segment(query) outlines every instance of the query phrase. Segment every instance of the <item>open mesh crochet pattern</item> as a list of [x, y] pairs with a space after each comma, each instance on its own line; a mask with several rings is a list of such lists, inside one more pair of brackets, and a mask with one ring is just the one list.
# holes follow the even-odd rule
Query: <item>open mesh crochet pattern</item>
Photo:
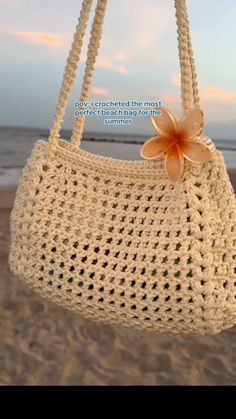
[[[48, 141], [38, 141], [23, 171], [11, 216], [11, 244], [9, 263], [14, 273], [42, 295], [91, 319], [156, 332], [214, 334], [236, 323], [236, 206], [235, 196], [227, 173], [223, 156], [219, 151], [215, 151], [213, 160], [203, 165], [193, 165], [187, 161], [185, 167], [184, 178], [175, 184], [166, 178], [163, 161], [123, 161], [91, 154], [79, 149], [84, 127], [84, 117], [75, 118], [70, 144], [60, 138], [60, 132], [69, 96], [75, 77], [91, 6], [93, 0], [84, 0], [79, 20], [67, 61], [54, 119]], [[200, 105], [198, 85], [185, 0], [175, 0], [181, 79], [181, 97], [184, 112]], [[107, 0], [98, 0], [91, 31], [80, 101], [87, 101], [99, 48]]]
[[40, 140], [36, 145], [23, 171], [11, 216], [11, 232], [12, 238], [9, 262], [14, 273], [45, 297], [79, 313], [90, 319], [157, 332], [214, 334], [233, 325], [236, 319], [236, 204], [232, 186], [229, 180], [222, 154], [216, 150], [213, 161], [199, 167], [187, 163], [183, 182], [171, 183], [166, 177], [162, 161], [156, 162], [131, 162], [96, 156], [81, 150], [63, 140], [53, 149], [53, 154], [48, 160], [48, 143]]

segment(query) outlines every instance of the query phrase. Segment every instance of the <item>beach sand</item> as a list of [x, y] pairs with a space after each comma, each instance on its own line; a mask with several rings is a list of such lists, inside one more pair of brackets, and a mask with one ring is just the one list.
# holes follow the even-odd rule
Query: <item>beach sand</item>
[[[9, 217], [15, 194], [15, 188], [0, 188], [0, 195], [0, 358], [0, 385], [170, 385], [236, 385], [236, 326], [216, 336], [206, 337], [187, 337], [146, 334], [127, 329], [106, 326], [83, 319], [79, 316], [42, 299], [13, 278], [7, 262], [9, 249]], [[236, 171], [231, 171], [229, 175], [236, 191]]]

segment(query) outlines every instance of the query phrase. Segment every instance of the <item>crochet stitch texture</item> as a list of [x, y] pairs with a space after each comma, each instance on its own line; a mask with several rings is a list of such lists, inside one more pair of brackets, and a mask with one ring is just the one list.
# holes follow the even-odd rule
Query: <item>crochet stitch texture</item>
[[[212, 160], [202, 165], [194, 165], [186, 161], [184, 176], [180, 182], [172, 182], [165, 176], [164, 161], [124, 161], [90, 154], [79, 148], [84, 125], [84, 118], [75, 118], [71, 143], [60, 139], [60, 132], [68, 99], [74, 80], [91, 7], [93, 0], [84, 0], [78, 24], [66, 66], [54, 121], [48, 142], [38, 140], [21, 175], [10, 220], [11, 240], [9, 263], [14, 274], [43, 296], [90, 319], [156, 332], [214, 334], [234, 325], [236, 321], [236, 200], [226, 169], [223, 155], [217, 149]], [[185, 0], [175, 0], [181, 77], [181, 94], [183, 107], [185, 111], [199, 106], [199, 96]], [[80, 102], [87, 101], [102, 31], [102, 26], [107, 0], [98, 0], [91, 33]]]
[[10, 265], [15, 274], [44, 296], [91, 319], [158, 332], [213, 334], [234, 324], [236, 316], [236, 276], [235, 269], [236, 253], [235, 249], [236, 209], [234, 194], [227, 174], [223, 157], [218, 150], [213, 161], [199, 167], [187, 164], [185, 180], [172, 184], [166, 177], [162, 162], [129, 162], [92, 155], [61, 140], [49, 162], [47, 155], [49, 144], [41, 140], [37, 143], [24, 169], [11, 216], [11, 228], [12, 238], [10, 258]]

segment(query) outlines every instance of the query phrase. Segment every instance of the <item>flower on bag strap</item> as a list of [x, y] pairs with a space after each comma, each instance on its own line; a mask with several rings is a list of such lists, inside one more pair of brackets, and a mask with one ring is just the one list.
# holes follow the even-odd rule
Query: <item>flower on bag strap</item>
[[209, 138], [202, 134], [204, 119], [204, 114], [200, 108], [195, 108], [186, 112], [183, 118], [179, 120], [173, 111], [166, 108], [158, 108], [161, 112], [161, 116], [153, 116], [151, 119], [153, 124], [159, 135], [151, 138], [143, 144], [140, 154], [144, 159], [153, 160], [159, 159], [165, 155], [165, 171], [170, 180], [177, 181], [181, 178], [184, 172], [184, 160], [185, 158], [193, 163], [200, 164], [205, 163], [212, 159], [212, 152], [215, 148], [214, 145]]

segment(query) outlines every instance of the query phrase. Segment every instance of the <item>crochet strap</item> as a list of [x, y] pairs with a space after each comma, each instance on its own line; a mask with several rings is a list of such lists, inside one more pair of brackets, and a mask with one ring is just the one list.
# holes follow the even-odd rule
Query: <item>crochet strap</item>
[[[50, 132], [49, 141], [50, 145], [55, 145], [60, 137], [60, 133], [68, 101], [73, 85], [76, 76], [76, 72], [80, 58], [86, 28], [92, 4], [92, 0], [84, 0], [76, 30], [67, 61], [65, 69], [54, 120], [53, 126]], [[95, 12], [95, 16], [93, 22], [90, 39], [88, 57], [86, 63], [86, 67], [83, 86], [82, 90], [85, 94], [81, 97], [88, 97], [88, 91], [91, 83], [91, 79], [94, 68], [95, 61], [98, 53], [99, 44], [101, 36], [103, 20], [105, 12], [105, 7], [108, 0], [98, 0]]]
[[[99, 49], [102, 33], [102, 29], [105, 12], [107, 0], [99, 0], [96, 8], [94, 20], [92, 26], [87, 56], [85, 71], [80, 99], [80, 102], [84, 102], [88, 100], [92, 79], [93, 73], [95, 68], [95, 64]], [[71, 142], [78, 146], [80, 145], [83, 133], [85, 121], [85, 117], [76, 117], [74, 120], [74, 126], [73, 126]]]
[[72, 43], [71, 49], [68, 56], [61, 87], [53, 125], [50, 131], [49, 142], [50, 144], [57, 142], [62, 125], [68, 101], [76, 75], [76, 72], [80, 58], [85, 32], [89, 17], [92, 4], [92, 0], [84, 0], [82, 6], [78, 23], [76, 27], [76, 31], [74, 35], [74, 39]]
[[[183, 109], [186, 110], [190, 109], [194, 106], [199, 106], [199, 94], [195, 64], [192, 48], [190, 33], [189, 22], [187, 11], [186, 0], [175, 0], [178, 40], [178, 44], [181, 78], [181, 96]], [[90, 0], [84, 0], [79, 22], [77, 26], [68, 60], [66, 66], [53, 127], [50, 132], [49, 141], [52, 143], [57, 141], [63, 120], [66, 107], [68, 100], [76, 74], [75, 74], [81, 51], [82, 43], [92, 1]], [[80, 103], [88, 100], [95, 64], [99, 49], [107, 0], [98, 0], [91, 31], [83, 82], [80, 98]], [[75, 145], [79, 147], [81, 142], [85, 121], [85, 117], [81, 116], [74, 119], [73, 131], [71, 140]]]
[[179, 56], [181, 75], [181, 92], [182, 104], [184, 111], [192, 108], [194, 103], [195, 107], [199, 107], [200, 100], [199, 97], [199, 93], [196, 70], [195, 69], [195, 62], [192, 47], [190, 32], [190, 28], [186, 4], [186, 0], [175, 0], [176, 16], [177, 22], [178, 44]]

